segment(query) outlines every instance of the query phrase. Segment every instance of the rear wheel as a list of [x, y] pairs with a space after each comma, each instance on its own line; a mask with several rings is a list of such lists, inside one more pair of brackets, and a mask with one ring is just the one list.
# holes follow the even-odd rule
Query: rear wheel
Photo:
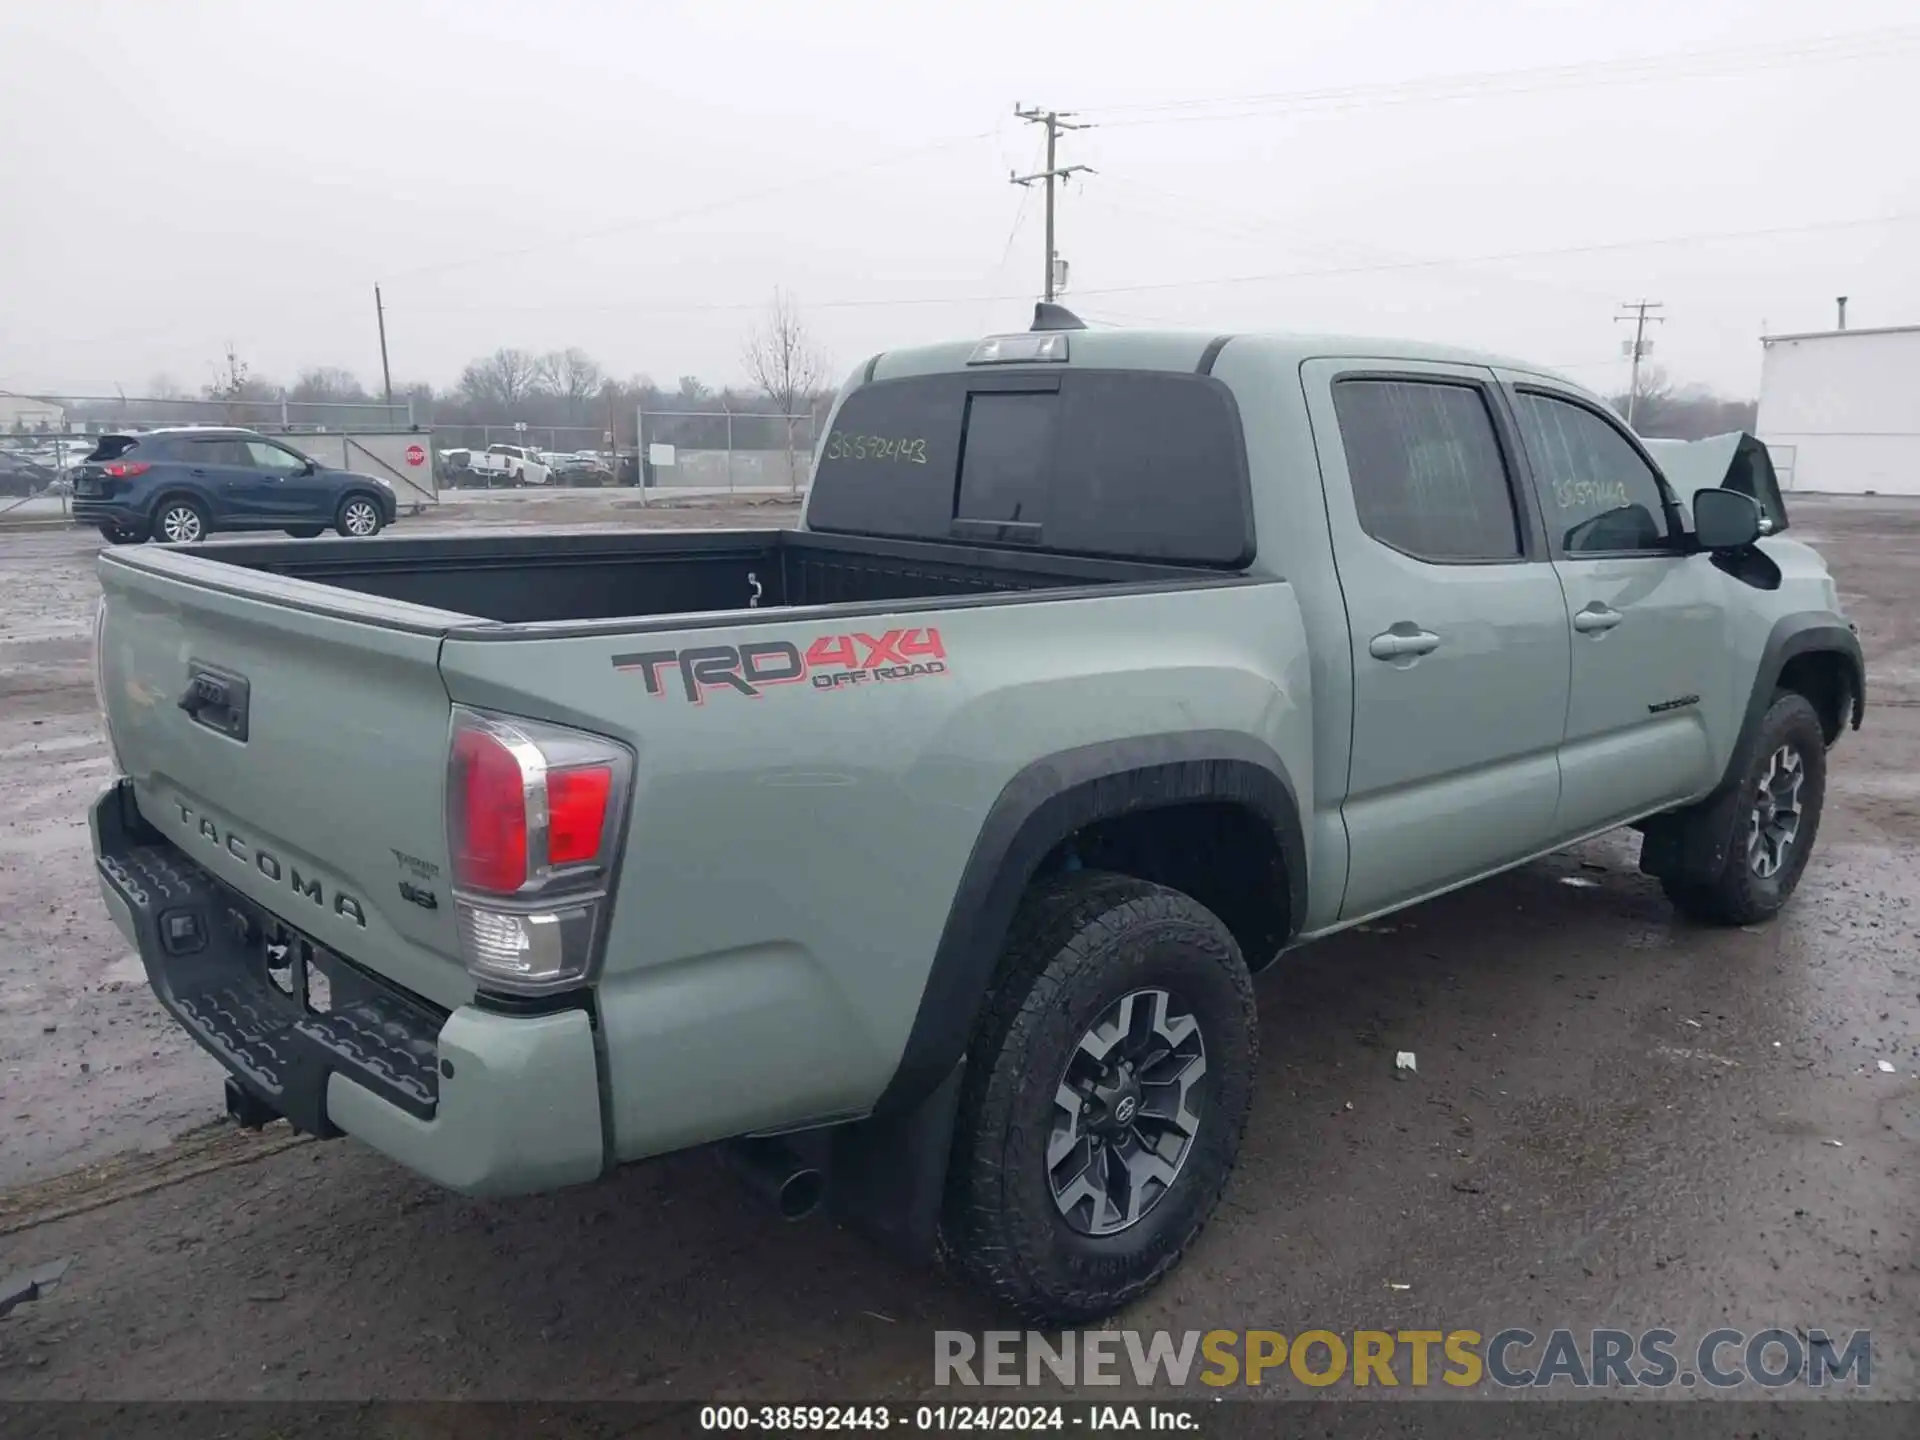
[[157, 509], [153, 535], [163, 543], [174, 544], [195, 543], [205, 538], [210, 529], [205, 513], [195, 501], [183, 496], [173, 496], [163, 500]]
[[1710, 881], [1664, 878], [1663, 888], [1681, 913], [1709, 924], [1744, 925], [1773, 918], [1796, 888], [1816, 840], [1824, 799], [1826, 741], [1818, 713], [1803, 695], [1786, 691], [1776, 695], [1759, 728], [1741, 788], [1733, 837], [1722, 872]]
[[311, 525], [307, 526], [288, 527], [286, 533], [294, 538], [303, 539], [312, 539], [323, 533], [324, 526]]
[[1084, 871], [1037, 885], [1022, 904], [987, 1012], [969, 1050], [955, 1139], [944, 1225], [950, 1250], [976, 1280], [1013, 1308], [1042, 1321], [1070, 1323], [1104, 1316], [1149, 1290], [1174, 1267], [1212, 1213], [1235, 1163], [1250, 1104], [1258, 1041], [1251, 981], [1234, 939], [1215, 915], [1184, 894], [1128, 877]]
[[352, 494], [342, 501], [336, 520], [337, 533], [350, 538], [366, 538], [377, 534], [383, 525], [381, 510], [376, 502], [364, 494]]
[[110, 524], [102, 524], [98, 528], [102, 536], [111, 544], [120, 545], [139, 543], [147, 538], [144, 532]]

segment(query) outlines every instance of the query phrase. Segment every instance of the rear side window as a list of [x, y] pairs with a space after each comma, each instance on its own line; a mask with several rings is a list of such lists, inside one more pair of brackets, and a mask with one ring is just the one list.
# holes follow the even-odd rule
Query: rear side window
[[1338, 380], [1332, 392], [1357, 512], [1363, 529], [1375, 539], [1410, 556], [1439, 563], [1515, 560], [1522, 555], [1521, 533], [1510, 480], [1484, 393], [1473, 385], [1405, 380]]
[[1238, 568], [1252, 561], [1254, 538], [1240, 416], [1229, 391], [1210, 377], [1178, 372], [1083, 370], [1060, 373], [950, 374], [877, 382], [846, 397], [821, 448], [807, 517], [810, 529], [929, 540], [963, 539], [1069, 553]]
[[204, 465], [251, 466], [251, 460], [241, 441], [231, 437], [194, 438], [184, 446], [185, 453], [179, 457], [191, 464]]

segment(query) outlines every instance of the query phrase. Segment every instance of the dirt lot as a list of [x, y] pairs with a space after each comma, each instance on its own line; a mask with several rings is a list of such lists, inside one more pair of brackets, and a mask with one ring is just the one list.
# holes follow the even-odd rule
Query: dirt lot
[[[1863, 632], [1871, 670], [1868, 727], [1837, 750], [1819, 850], [1787, 915], [1768, 928], [1714, 932], [1684, 927], [1634, 867], [1631, 840], [1614, 837], [1299, 953], [1262, 980], [1264, 1083], [1237, 1178], [1221, 1213], [1184, 1268], [1122, 1322], [1144, 1328], [1670, 1327], [1692, 1337], [1716, 1326], [1875, 1330], [1875, 1394], [1920, 1399], [1920, 1184], [1920, 958], [1913, 910], [1920, 880], [1920, 508], [1800, 499], [1794, 534], [1823, 546]], [[219, 1071], [163, 1022], [94, 896], [82, 811], [109, 767], [95, 727], [88, 661], [93, 584], [84, 537], [44, 532], [0, 539], [0, 1140], [0, 1271], [75, 1255], [64, 1286], [0, 1323], [0, 1396], [19, 1398], [528, 1398], [905, 1397], [930, 1390], [933, 1331], [1006, 1322], [946, 1280], [896, 1267], [822, 1223], [785, 1227], [701, 1154], [634, 1168], [588, 1189], [532, 1201], [479, 1203], [436, 1192], [362, 1148], [200, 1128], [215, 1112]], [[653, 513], [648, 523], [760, 524], [789, 511]], [[539, 520], [578, 523], [590, 512], [547, 501]], [[1418, 1078], [1395, 1083], [1394, 1051], [1418, 1053]]]

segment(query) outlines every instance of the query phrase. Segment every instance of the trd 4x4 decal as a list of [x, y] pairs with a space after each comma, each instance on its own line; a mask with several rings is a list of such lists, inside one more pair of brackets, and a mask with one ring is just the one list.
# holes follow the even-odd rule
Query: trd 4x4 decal
[[639, 671], [649, 695], [662, 696], [673, 676], [687, 701], [700, 705], [709, 690], [722, 689], [757, 698], [770, 686], [807, 682], [815, 690], [834, 690], [871, 683], [891, 682], [947, 673], [945, 650], [939, 631], [933, 628], [892, 629], [879, 636], [860, 633], [829, 635], [812, 640], [804, 652], [794, 642], [772, 641], [619, 654], [612, 657], [614, 669]]

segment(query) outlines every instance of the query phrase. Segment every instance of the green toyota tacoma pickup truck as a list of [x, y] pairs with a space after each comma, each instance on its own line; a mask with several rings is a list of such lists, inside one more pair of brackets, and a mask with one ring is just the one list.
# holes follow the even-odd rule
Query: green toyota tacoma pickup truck
[[227, 1068], [230, 1114], [358, 1140], [457, 1191], [510, 1196], [592, 1181], [625, 1162], [715, 1143], [792, 1216], [822, 1205], [905, 1251], [944, 1255], [1016, 1309], [1062, 1322], [1109, 1313], [1170, 1271], [1227, 1185], [1251, 1108], [1258, 1044], [1252, 976], [1298, 945], [1623, 825], [1642, 831], [1641, 862], [1685, 914], [1710, 923], [1763, 922], [1790, 897], [1817, 836], [1829, 746], [1863, 714], [1863, 654], [1820, 557], [1793, 539], [1770, 471], [1677, 497], [1644, 447], [1590, 392], [1528, 364], [1428, 345], [1305, 337], [1089, 331], [1046, 306], [1029, 332], [879, 355], [838, 396], [799, 530], [386, 537], [375, 542], [247, 543], [101, 554], [96, 678], [120, 778], [92, 810], [103, 897], [170, 1013]]

